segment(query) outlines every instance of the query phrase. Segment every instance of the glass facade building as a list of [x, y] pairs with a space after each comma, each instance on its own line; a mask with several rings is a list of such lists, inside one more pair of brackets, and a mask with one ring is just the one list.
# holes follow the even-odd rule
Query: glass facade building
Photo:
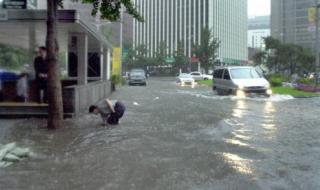
[[192, 45], [200, 42], [201, 36], [201, 30], [206, 27], [212, 29], [214, 37], [221, 41], [221, 46], [218, 53], [218, 57], [227, 60], [235, 60], [242, 61], [247, 60], [247, 0], [187, 0], [133, 0], [138, 10], [144, 18], [145, 22], [134, 21], [133, 26], [133, 45], [136, 47], [143, 44], [146, 45], [149, 51], [148, 56], [154, 56], [160, 43], [165, 43], [168, 48], [167, 53], [170, 57], [176, 50], [178, 42], [182, 43], [185, 50], [185, 54], [189, 57], [193, 57]]
[[315, 5], [315, 0], [271, 0], [271, 35], [275, 38], [280, 40], [286, 43], [294, 43], [313, 50], [314, 49], [315, 33], [314, 29], [309, 27], [308, 16], [308, 9]]

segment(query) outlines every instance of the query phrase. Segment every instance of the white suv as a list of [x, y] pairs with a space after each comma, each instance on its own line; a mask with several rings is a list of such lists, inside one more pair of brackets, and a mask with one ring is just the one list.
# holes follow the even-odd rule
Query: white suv
[[214, 82], [213, 89], [217, 91], [218, 94], [235, 94], [240, 96], [251, 93], [262, 94], [268, 96], [270, 96], [272, 93], [269, 82], [262, 76], [252, 67], [223, 67], [225, 68], [215, 69], [213, 77]]

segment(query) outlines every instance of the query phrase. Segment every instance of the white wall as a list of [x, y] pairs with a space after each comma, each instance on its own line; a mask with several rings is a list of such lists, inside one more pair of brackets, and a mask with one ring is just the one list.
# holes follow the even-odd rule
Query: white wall
[[37, 9], [47, 9], [47, 1], [45, 0], [38, 0], [37, 3]]
[[248, 30], [248, 47], [255, 48], [264, 48], [264, 42], [263, 38], [270, 36], [271, 32], [270, 33], [270, 29], [258, 29], [256, 30]]

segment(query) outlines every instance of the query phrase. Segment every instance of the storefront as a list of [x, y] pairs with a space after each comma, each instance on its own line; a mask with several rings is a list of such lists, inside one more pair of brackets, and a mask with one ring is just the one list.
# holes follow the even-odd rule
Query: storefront
[[[58, 27], [58, 35], [59, 51], [65, 53], [67, 76], [62, 80], [63, 90], [64, 110], [66, 115], [74, 116], [77, 115], [91, 104], [99, 100], [108, 96], [110, 92], [110, 67], [112, 46], [96, 29], [96, 27], [84, 16], [75, 10], [59, 10], [58, 15], [59, 20]], [[45, 45], [46, 31], [46, 10], [41, 10], [23, 9], [27, 5], [21, 4], [22, 9], [0, 9], [0, 44], [27, 49], [32, 53], [37, 47]], [[30, 94], [28, 102], [23, 104], [14, 102], [15, 82], [10, 82], [2, 84], [3, 100], [5, 101], [0, 104], [0, 115], [10, 114], [8, 107], [14, 107], [12, 113], [18, 113], [16, 105], [27, 109], [21, 109], [19, 113], [23, 115], [25, 110], [30, 111], [30, 108], [41, 108], [38, 114], [42, 113], [46, 114], [47, 105], [39, 105], [35, 103], [33, 96], [33, 81], [30, 79]], [[32, 69], [34, 64], [29, 63]], [[27, 1], [30, 2], [36, 3], [36, 1]]]

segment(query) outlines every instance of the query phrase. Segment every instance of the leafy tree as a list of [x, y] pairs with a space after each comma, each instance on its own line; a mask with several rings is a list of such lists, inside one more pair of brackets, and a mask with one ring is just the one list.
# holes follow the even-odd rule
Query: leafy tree
[[156, 54], [155, 59], [155, 65], [164, 65], [166, 61], [167, 55], [167, 50], [168, 48], [165, 42], [162, 42], [158, 45]]
[[175, 62], [173, 66], [176, 72], [180, 72], [179, 71], [181, 68], [184, 72], [187, 68], [188, 59], [184, 52], [184, 46], [182, 42], [180, 40], [177, 45], [177, 50], [176, 50], [174, 55], [175, 61]]
[[303, 48], [300, 52], [299, 50], [300, 55], [297, 61], [298, 61], [299, 65], [298, 66], [298, 70], [303, 73], [313, 71], [316, 69], [315, 62], [315, 55], [309, 49]]
[[295, 73], [301, 73], [314, 70], [314, 62], [315, 58], [311, 51], [296, 44], [282, 43], [278, 40], [271, 37], [268, 37], [264, 39], [266, 46], [266, 51], [258, 52], [254, 57], [255, 64], [265, 64], [269, 69], [274, 71], [275, 73], [284, 74], [286, 73], [291, 75]]
[[207, 74], [211, 65], [210, 60], [215, 60], [217, 57], [217, 51], [220, 46], [220, 42], [218, 39], [214, 38], [212, 30], [211, 30], [207, 28], [203, 28], [201, 32], [201, 36], [200, 43], [199, 45], [195, 44], [194, 47], [194, 51], [195, 55], [199, 58], [201, 64], [204, 69]]
[[25, 64], [30, 63], [31, 60], [30, 59], [29, 53], [27, 50], [19, 48], [16, 48], [0, 44], [0, 68], [12, 70], [17, 70], [21, 69], [24, 65]]
[[267, 53], [264, 51], [260, 51], [258, 52], [253, 56], [253, 60], [255, 65], [264, 65], [267, 57]]
[[134, 48], [132, 46], [128, 48], [128, 53], [124, 61], [127, 63], [127, 69], [131, 69], [135, 67], [144, 68], [147, 66], [152, 66], [156, 65], [157, 59], [156, 57], [148, 57], [147, 55], [149, 51], [148, 50], [147, 46], [143, 44], [142, 44]]
[[[49, 70], [48, 73], [48, 98], [49, 106], [48, 129], [54, 129], [58, 128], [62, 126], [63, 116], [62, 93], [62, 89], [60, 81], [59, 72], [59, 66], [57, 60], [59, 47], [57, 41], [57, 21], [58, 19], [57, 14], [58, 6], [63, 7], [63, 0], [47, 0], [47, 35], [46, 39], [47, 51], [47, 58]], [[92, 14], [94, 17], [99, 11], [101, 14], [101, 19], [107, 19], [111, 21], [117, 21], [120, 17], [122, 4], [125, 7], [127, 12], [140, 21], [143, 21], [143, 19], [139, 14], [135, 8], [133, 2], [130, 0], [82, 0], [83, 3], [89, 3], [93, 5]]]
[[132, 68], [133, 68], [135, 62], [134, 60], [136, 56], [136, 52], [133, 48], [132, 46], [128, 48], [128, 53], [124, 59], [125, 64], [126, 62], [127, 70], [128, 70]]
[[136, 52], [136, 53], [134, 61], [134, 65], [137, 67], [141, 67], [142, 68], [146, 66], [147, 64], [147, 56], [148, 50], [146, 45], [142, 44], [138, 46], [137, 46], [135, 50]]

